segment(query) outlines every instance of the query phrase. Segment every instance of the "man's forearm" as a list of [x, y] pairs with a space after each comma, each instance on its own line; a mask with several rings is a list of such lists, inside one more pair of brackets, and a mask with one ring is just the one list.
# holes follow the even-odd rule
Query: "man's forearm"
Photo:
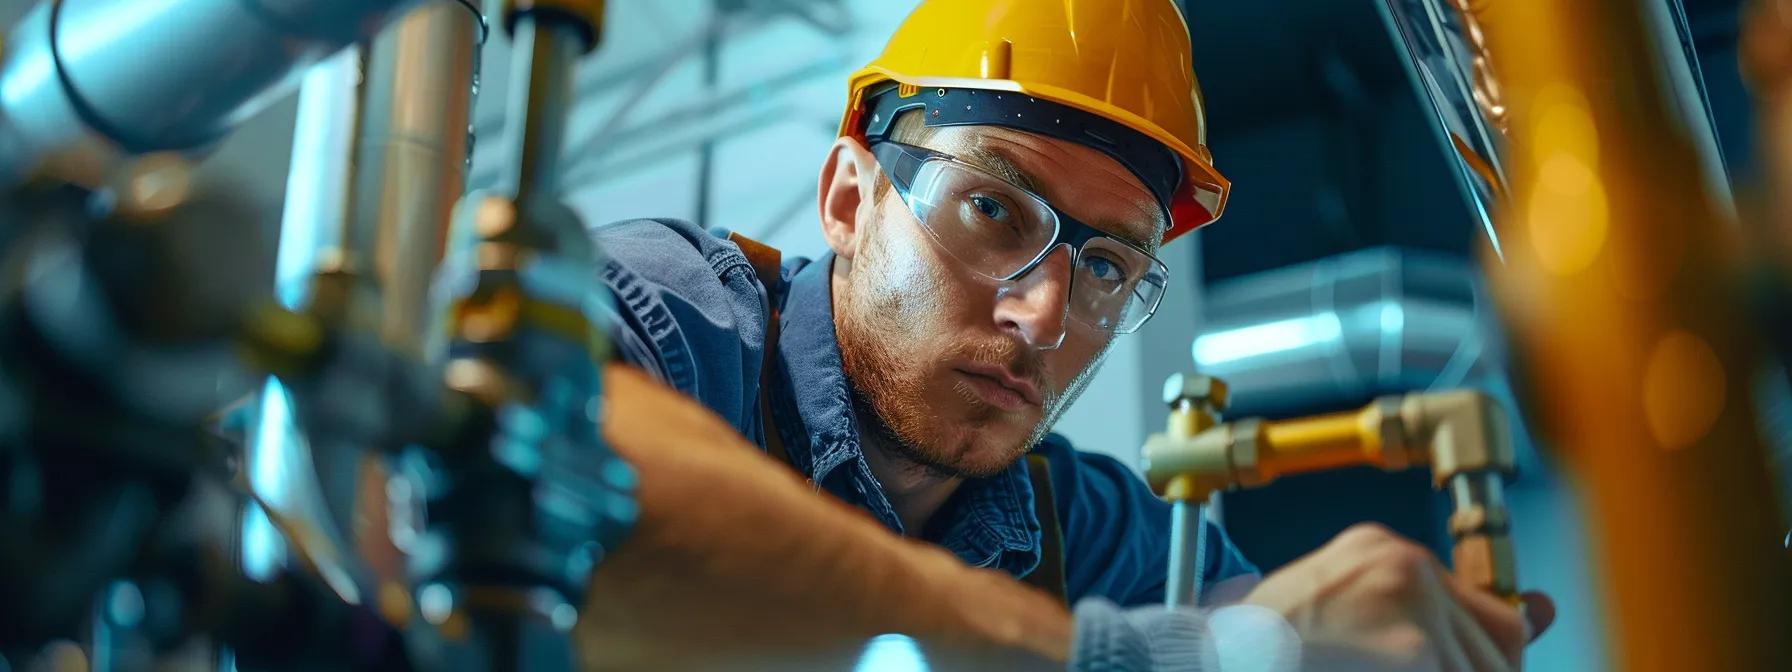
[[1068, 656], [1071, 627], [1069, 612], [1050, 598], [998, 572], [969, 568], [943, 550], [893, 535], [860, 512], [809, 487], [789, 469], [765, 456], [707, 410], [627, 367], [612, 366], [606, 376], [605, 435], [615, 451], [633, 464], [640, 475], [641, 517], [630, 539], [608, 555], [597, 569], [580, 624], [585, 663], [601, 667], [701, 667], [721, 662], [771, 667], [856, 653], [868, 638], [883, 633], [903, 633], [920, 641], [929, 655], [1030, 659], [1047, 666]]

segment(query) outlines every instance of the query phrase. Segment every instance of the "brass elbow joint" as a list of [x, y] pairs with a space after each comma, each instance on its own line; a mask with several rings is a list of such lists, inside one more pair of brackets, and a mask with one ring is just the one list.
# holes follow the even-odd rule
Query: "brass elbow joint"
[[1507, 419], [1498, 404], [1480, 391], [1462, 390], [1381, 398], [1357, 411], [1280, 421], [1249, 419], [1216, 425], [1226, 395], [1223, 382], [1203, 376], [1173, 376], [1164, 393], [1173, 410], [1165, 433], [1152, 435], [1141, 450], [1146, 480], [1156, 493], [1173, 502], [1201, 501], [1214, 491], [1263, 486], [1283, 475], [1371, 464], [1390, 471], [1430, 464], [1435, 488], [1450, 490], [1456, 508], [1450, 522], [1457, 572], [1502, 595], [1513, 595], [1513, 560], [1501, 479], [1514, 469], [1514, 455]]

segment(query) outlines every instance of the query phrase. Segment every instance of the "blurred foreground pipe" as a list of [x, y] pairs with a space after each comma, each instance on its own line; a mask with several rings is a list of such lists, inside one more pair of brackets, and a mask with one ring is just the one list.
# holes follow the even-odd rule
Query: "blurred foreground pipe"
[[354, 218], [358, 235], [374, 236], [361, 249], [371, 250], [370, 258], [362, 259], [379, 288], [379, 332], [383, 342], [400, 353], [422, 358], [427, 329], [427, 295], [436, 270], [443, 259], [452, 212], [465, 187], [473, 90], [482, 31], [481, 17], [459, 3], [436, 1], [407, 15], [372, 44], [357, 143]]
[[[482, 30], [481, 18], [464, 4], [435, 0], [403, 16], [390, 30], [314, 68], [306, 77], [301, 97], [277, 274], [281, 302], [290, 309], [308, 308], [338, 328], [377, 333], [387, 349], [420, 360], [426, 339], [427, 293], [444, 251], [451, 212], [464, 187], [473, 85]], [[337, 540], [355, 539], [377, 576], [395, 580], [402, 564], [385, 536], [384, 472], [367, 471], [366, 446], [314, 445], [279, 399], [260, 400], [251, 463], [267, 465], [254, 471], [257, 490], [288, 513], [312, 521]], [[356, 518], [378, 534], [353, 535]], [[286, 394], [278, 383], [271, 381], [263, 397]], [[374, 496], [356, 492], [359, 483]]]
[[15, 28], [7, 39], [0, 69], [0, 184], [20, 178], [47, 157], [76, 150], [122, 150], [130, 154], [198, 150], [220, 139], [242, 121], [274, 100], [294, 72], [356, 41], [373, 36], [388, 19], [421, 0], [43, 0]]
[[1647, 11], [1638, 0], [1511, 0], [1478, 6], [1511, 108], [1511, 164], [1514, 199], [1502, 216], [1506, 264], [1487, 263], [1531, 387], [1522, 394], [1541, 430], [1585, 495], [1616, 669], [1792, 670], [1792, 596], [1786, 559], [1778, 553], [1782, 514], [1776, 507], [1748, 391], [1759, 360], [1735, 287], [1721, 206], [1701, 177], [1694, 132], [1673, 109]]
[[1779, 0], [1753, 0], [1744, 14], [1739, 53], [1739, 63], [1754, 100], [1756, 163], [1758, 190], [1767, 196], [1760, 201], [1761, 211], [1753, 231], [1770, 251], [1768, 255], [1782, 270], [1792, 262], [1792, 200], [1785, 197], [1792, 192], [1792, 4]]
[[[343, 223], [348, 219], [348, 195], [353, 178], [352, 159], [366, 51], [354, 46], [308, 69], [300, 89], [275, 270], [275, 292], [282, 307], [297, 311], [311, 304], [319, 258], [342, 246]], [[314, 522], [325, 537], [341, 541], [349, 529], [347, 510], [331, 508], [321, 482], [311, 476], [318, 471], [305, 444], [285, 386], [270, 375], [255, 401], [245, 458], [250, 483], [263, 502], [292, 517]], [[252, 504], [245, 516], [241, 558], [246, 574], [257, 579], [271, 579], [285, 556], [285, 545], [268, 519]]]
[[[483, 18], [469, 6], [445, 0], [433, 0], [406, 15], [367, 46], [368, 56], [354, 136], [347, 240], [353, 241], [338, 261], [348, 261], [338, 282], [355, 285], [338, 289], [364, 304], [345, 310], [348, 326], [377, 333], [384, 346], [404, 357], [421, 362], [430, 338], [429, 292], [445, 253], [453, 210], [464, 191], [471, 141], [470, 120], [484, 30]], [[389, 534], [388, 473], [374, 446], [327, 446], [314, 457], [320, 483], [340, 525], [359, 520], [351, 541], [374, 579], [388, 586], [402, 585], [404, 558]]]

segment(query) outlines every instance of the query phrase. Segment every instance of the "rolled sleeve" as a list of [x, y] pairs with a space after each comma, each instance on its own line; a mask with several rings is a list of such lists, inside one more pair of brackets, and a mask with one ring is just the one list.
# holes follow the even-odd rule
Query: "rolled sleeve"
[[767, 311], [765, 294], [746, 259], [733, 243], [684, 221], [664, 219], [645, 219], [619, 222], [595, 228], [591, 236], [606, 258], [600, 278], [616, 300], [603, 326], [615, 345], [616, 355], [702, 403], [748, 435], [758, 439], [757, 398]]

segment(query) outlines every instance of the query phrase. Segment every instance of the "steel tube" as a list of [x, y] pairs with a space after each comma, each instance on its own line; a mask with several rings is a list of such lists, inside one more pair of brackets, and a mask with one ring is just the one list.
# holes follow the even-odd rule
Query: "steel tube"
[[480, 36], [480, 18], [458, 3], [436, 2], [412, 12], [372, 44], [357, 148], [354, 221], [357, 237], [372, 236], [363, 243], [379, 293], [379, 332], [384, 343], [398, 352], [421, 359], [428, 330], [428, 292], [436, 270], [443, 258], [453, 209], [464, 190], [468, 163], [470, 118]]
[[559, 187], [560, 157], [564, 144], [567, 112], [573, 100], [571, 88], [573, 67], [588, 46], [580, 27], [567, 21], [544, 21], [531, 15], [518, 22], [514, 30], [515, 55], [513, 65], [512, 88], [507, 117], [521, 122], [513, 130], [513, 158], [516, 171], [515, 183], [518, 202], [525, 208], [554, 199]]
[[1180, 500], [1172, 502], [1172, 518], [1169, 573], [1166, 589], [1166, 604], [1171, 608], [1196, 606], [1201, 578], [1201, 536], [1198, 532], [1205, 523], [1198, 502]]
[[17, 179], [49, 156], [73, 150], [114, 149], [130, 153], [202, 150], [282, 93], [297, 71], [380, 29], [388, 19], [421, 0], [64, 0], [39, 3], [10, 34], [0, 68], [0, 152], [0, 182]]

